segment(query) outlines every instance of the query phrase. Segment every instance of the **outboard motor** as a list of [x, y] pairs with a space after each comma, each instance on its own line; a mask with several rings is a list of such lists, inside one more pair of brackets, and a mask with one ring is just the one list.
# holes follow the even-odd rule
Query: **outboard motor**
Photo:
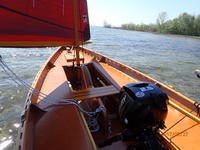
[[153, 84], [146, 82], [139, 82], [137, 83], [132, 83], [125, 86], [121, 89], [120, 95], [119, 116], [121, 120], [124, 131], [108, 139], [99, 145], [101, 147], [110, 144], [118, 140], [127, 141], [134, 141], [140, 143], [136, 147], [134, 144], [132, 148], [131, 145], [128, 149], [142, 150], [146, 150], [150, 149], [153, 150], [164, 149], [164, 147], [161, 143], [157, 137], [158, 131], [160, 129], [165, 129], [165, 121], [167, 114], [168, 108], [167, 110], [168, 97], [160, 88]]
[[164, 123], [167, 113], [167, 106], [168, 98], [166, 94], [159, 88], [154, 84], [149, 83], [145, 82], [137, 82], [139, 83], [135, 83], [129, 84], [123, 87], [121, 91], [120, 98], [121, 102], [119, 107], [119, 111], [121, 122], [122, 120], [123, 127], [131, 130], [136, 134], [141, 132], [142, 130], [147, 129], [159, 128], [163, 129], [165, 127]]

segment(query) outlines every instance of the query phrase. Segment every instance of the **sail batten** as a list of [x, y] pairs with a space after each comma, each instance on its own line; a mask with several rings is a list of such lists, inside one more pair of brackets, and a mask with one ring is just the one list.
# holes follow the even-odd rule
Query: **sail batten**
[[[33, 0], [17, 0], [13, 1], [9, 0], [3, 0], [0, 5], [0, 17], [1, 21], [0, 28], [0, 46], [8, 46], [10, 43], [10, 46], [18, 46], [36, 46], [41, 45], [45, 42], [45, 46], [57, 46], [60, 44], [68, 45], [67, 44], [73, 45], [73, 43], [80, 43], [89, 40], [90, 36], [88, 15], [87, 4], [86, 0], [76, 0], [78, 9], [74, 9], [73, 0], [38, 0], [33, 2]], [[75, 26], [73, 22], [78, 22], [79, 26]], [[76, 15], [76, 19], [74, 15], [74, 10], [77, 10]], [[75, 35], [74, 32], [78, 32]]]

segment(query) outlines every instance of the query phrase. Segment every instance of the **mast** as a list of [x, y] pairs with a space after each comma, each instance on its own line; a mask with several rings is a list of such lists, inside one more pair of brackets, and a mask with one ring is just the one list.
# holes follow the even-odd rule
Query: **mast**
[[79, 0], [72, 0], [73, 2], [73, 10], [74, 24], [74, 43], [76, 54], [76, 60], [77, 66], [80, 66], [80, 54], [78, 46], [79, 47], [78, 41], [79, 37], [79, 35], [78, 31], [80, 27], [78, 22], [78, 18], [80, 18], [79, 13], [77, 2]]

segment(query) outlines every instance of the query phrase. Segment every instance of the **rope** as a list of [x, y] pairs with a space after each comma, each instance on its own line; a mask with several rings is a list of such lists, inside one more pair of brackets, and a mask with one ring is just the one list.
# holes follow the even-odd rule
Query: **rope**
[[[38, 99], [42, 101], [39, 102], [39, 104], [43, 102], [46, 103], [51, 104], [50, 106], [46, 107], [46, 108], [54, 106], [60, 106], [71, 105], [75, 105], [80, 111], [89, 116], [93, 116], [106, 109], [104, 108], [106, 107], [101, 106], [97, 108], [94, 112], [89, 112], [83, 109], [77, 101], [73, 99], [66, 99], [55, 97], [48, 95], [44, 94], [46, 93], [41, 92], [38, 90], [34, 88], [30, 85], [24, 81], [14, 73], [4, 61], [2, 58], [1, 54], [0, 57], [0, 65], [5, 73], [9, 76], [10, 79], [14, 81], [17, 85], [22, 87], [27, 91], [31, 92], [33, 96], [38, 96]], [[41, 98], [49, 98], [59, 100], [61, 102], [60, 104], [51, 102], [49, 101], [41, 100]]]

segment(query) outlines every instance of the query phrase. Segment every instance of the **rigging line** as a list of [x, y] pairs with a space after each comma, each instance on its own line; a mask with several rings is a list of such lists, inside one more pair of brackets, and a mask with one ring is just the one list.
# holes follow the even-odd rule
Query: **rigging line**
[[[28, 89], [27, 86], [21, 83], [21, 84], [17, 82], [21, 82], [17, 80], [15, 80], [12, 76], [11, 74], [10, 76], [10, 74], [5, 68], [2, 64], [0, 64], [4, 71], [9, 77], [10, 79], [14, 81], [17, 85], [23, 87], [25, 91], [26, 89], [27, 92], [31, 92], [30, 91], [29, 87]], [[35, 91], [33, 95], [36, 95]], [[40, 99], [39, 96], [38, 99]], [[37, 95], [39, 95], [38, 93]], [[33, 93], [33, 90], [32, 91]]]
[[[34, 20], [36, 20], [40, 22], [46, 23], [52, 25], [57, 26], [57, 27], [69, 30], [74, 31], [74, 30], [75, 29], [71, 28], [57, 24], [50, 21], [45, 20], [40, 18], [29, 15], [19, 11], [12, 9], [2, 5], [0, 5], [0, 8], [4, 9], [11, 12], [15, 13], [22, 16], [30, 18]], [[77, 31], [81, 33], [83, 31]]]
[[[48, 102], [44, 100], [43, 100], [38, 103], [44, 102], [55, 106], [56, 105], [64, 105], [62, 106], [67, 105], [74, 105], [82, 112], [88, 115], [89, 116], [93, 116], [102, 111], [105, 110], [105, 107], [100, 106], [100, 107], [95, 110], [97, 111], [91, 112], [85, 111], [76, 100], [72, 99], [64, 99], [51, 96], [45, 94], [41, 92], [37, 92], [38, 90], [35, 89], [31, 87], [30, 89], [26, 88], [27, 86], [31, 86], [30, 85], [26, 83], [26, 82], [22, 80], [3, 62], [1, 55], [0, 56], [0, 62], [1, 62], [0, 64], [3, 69], [12, 80], [20, 86], [22, 86], [22, 84], [25, 89], [26, 90], [30, 90], [34, 93], [31, 94], [35, 95], [37, 94], [39, 100], [41, 100], [39, 96], [41, 96], [45, 98], [50, 97], [55, 99], [62, 100], [64, 100], [62, 101], [64, 102], [60, 104], [49, 102], [48, 100]], [[7, 68], [12, 74], [13, 72], [13, 75], [17, 77], [17, 81], [15, 80], [5, 68]], [[45, 97], [40, 94], [46, 95], [46, 97]], [[49, 105], [47, 108], [50, 107]], [[59, 101], [61, 102], [63, 102], [61, 101]], [[21, 82], [22, 81], [24, 82]], [[21, 83], [18, 83], [19, 82]]]
[[[47, 95], [34, 88], [30, 85], [18, 77], [8, 66], [4, 61], [3, 62], [1, 58], [0, 63], [1, 61], [1, 65], [5, 72], [8, 74], [10, 78], [20, 86], [22, 86], [22, 85], [26, 88], [27, 88], [33, 92], [34, 94], [38, 94], [38, 96], [40, 96], [44, 98], [49, 97], [51, 97], [50, 95]], [[10, 72], [10, 73], [5, 69], [6, 67]], [[51, 98], [57, 99], [56, 97], [53, 97]], [[9, 74], [11, 73], [12, 75]], [[64, 98], [63, 100], [65, 100]], [[59, 99], [60, 101], [60, 98]]]
[[170, 140], [171, 140], [177, 136], [189, 130], [198, 125], [200, 124], [198, 123], [191, 126], [192, 127], [187, 128], [181, 132], [180, 132], [177, 134], [171, 137]]
[[[30, 90], [34, 96], [38, 96], [38, 99], [42, 99], [39, 97], [46, 98], [50, 97], [58, 100], [62, 100], [66, 101], [66, 99], [56, 98], [58, 97], [53, 97], [49, 95], [47, 95], [43, 93], [36, 89], [32, 88], [32, 86], [31, 86], [24, 81], [22, 80], [18, 77], [17, 76], [16, 74], [15, 77], [16, 75], [15, 79], [17, 77], [16, 81], [10, 74], [7, 70], [6, 71], [4, 67], [3, 66], [4, 70], [9, 76], [12, 80], [20, 86], [22, 86], [26, 89], [25, 90], [29, 91]], [[67, 99], [67, 101], [74, 102], [75, 102], [75, 100]], [[1, 65], [2, 67], [2, 64]]]
[[74, 106], [78, 107], [79, 110], [84, 113], [88, 115], [89, 116], [93, 116], [102, 111], [106, 109], [104, 106], [100, 106], [93, 112], [89, 112], [84, 110], [80, 105], [80, 104], [73, 102], [69, 102], [65, 103], [59, 103], [61, 104], [57, 103], [52, 103], [53, 105], [45, 107], [48, 108], [55, 106], [61, 106], [72, 105], [76, 105]]
[[[105, 110], [105, 107], [101, 107], [97, 108], [95, 112], [88, 112], [83, 109], [80, 105], [81, 104], [79, 104], [74, 100], [66, 99], [68, 100], [64, 99], [62, 100], [64, 100], [63, 103], [64, 104], [59, 104], [50, 102], [46, 102], [45, 100], [40, 101], [43, 102], [56, 106], [54, 105], [63, 105], [61, 106], [67, 105], [71, 105], [69, 104], [74, 105], [80, 110], [80, 111], [88, 115], [89, 116], [93, 116], [102, 111]], [[17, 83], [11, 76], [11, 80], [12, 78], [17, 84], [21, 86], [19, 83]], [[36, 93], [33, 93], [33, 95], [36, 95]], [[38, 94], [37, 94], [37, 96], [42, 96]], [[4, 67], [1, 68], [6, 69]], [[6, 71], [5, 69], [6, 73], [9, 73]], [[39, 97], [37, 98], [41, 100]], [[47, 108], [50, 107], [49, 105]], [[27, 90], [26, 87], [25, 90]]]
[[14, 81], [18, 86], [19, 84], [19, 83], [11, 77], [11, 75], [7, 72], [6, 72], [6, 70], [2, 64], [0, 64], [2, 68], [4, 71], [4, 73], [5, 71], [7, 75], [8, 75], [10, 79]]
[[[49, 97], [51, 97], [55, 99], [57, 99], [56, 97], [52, 97], [53, 96], [47, 95], [45, 94], [36, 89], [35, 89], [30, 85], [18, 77], [8, 66], [1, 58], [0, 61], [2, 63], [0, 63], [5, 72], [6, 73], [7, 73], [12, 80], [20, 86], [24, 86], [22, 87], [27, 88], [30, 90], [35, 94], [39, 94], [37, 95], [40, 96], [44, 98]], [[6, 67], [10, 72], [10, 73], [5, 69]], [[11, 73], [12, 75], [9, 74]], [[64, 98], [63, 100], [65, 100]], [[60, 101], [60, 98], [59, 99]]]
[[[48, 95], [45, 94], [33, 88], [31, 87], [33, 86], [31, 86], [24, 81], [19, 78], [6, 64], [4, 61], [3, 63], [1, 59], [0, 62], [1, 62], [0, 64], [3, 69], [6, 74], [7, 72], [7, 74], [17, 85], [22, 86], [25, 88], [26, 91], [28, 87], [28, 90], [31, 90], [34, 94], [38, 94], [38, 96], [40, 96], [44, 98], [48, 96]], [[11, 72], [9, 72], [4, 68], [6, 68]], [[9, 74], [11, 73], [12, 75]], [[44, 95], [41, 95], [42, 94]]]
[[40, 93], [34, 90], [36, 89], [34, 89], [29, 87], [27, 83], [27, 85], [16, 79], [11, 75], [10, 74], [5, 68], [5, 66], [4, 66], [1, 64], [0, 64], [5, 73], [9, 76], [10, 79], [14, 81], [17, 85], [23, 87], [25, 91], [26, 89], [27, 92], [32, 91], [34, 94], [35, 96], [37, 94], [38, 95], [45, 98], [44, 96], [38, 94]]
[[[8, 75], [17, 85], [22, 86], [25, 88], [29, 88], [28, 89], [35, 92], [36, 93], [35, 89], [36, 90], [37, 89], [32, 88], [32, 86], [31, 86], [24, 81], [19, 78], [6, 64], [4, 61], [3, 63], [1, 59], [0, 63], [1, 61], [1, 65], [4, 70], [4, 72], [8, 74]], [[11, 72], [6, 71], [8, 70]], [[11, 74], [13, 75], [10, 75]]]

